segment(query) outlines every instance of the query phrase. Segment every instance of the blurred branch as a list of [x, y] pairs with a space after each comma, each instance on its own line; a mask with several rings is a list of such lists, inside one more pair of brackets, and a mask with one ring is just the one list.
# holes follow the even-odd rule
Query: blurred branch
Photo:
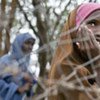
[[1, 3], [1, 10], [3, 14], [5, 12], [6, 0], [2, 0]]
[[0, 27], [0, 55], [4, 54], [3, 53], [2, 48], [2, 34], [3, 36], [2, 32], [3, 28], [3, 23], [5, 12], [5, 10], [6, 0], [1, 0], [1, 6], [0, 19], [0, 24], [1, 22]]
[[[34, 10], [34, 14], [37, 19], [37, 26], [39, 34], [41, 34], [41, 39], [39, 45], [39, 47], [41, 47], [45, 44], [47, 44], [47, 35], [48, 27], [47, 23], [48, 23], [46, 19], [46, 16], [48, 15], [46, 15], [44, 6], [42, 4], [43, 1], [39, 0], [33, 0], [32, 2], [33, 6], [37, 9]], [[47, 53], [46, 52], [42, 52], [42, 54], [40, 51], [39, 56], [40, 70], [40, 76], [42, 76], [43, 78], [44, 74], [46, 65], [47, 62], [46, 59], [47, 55], [46, 57]], [[44, 16], [44, 18], [41, 17]]]
[[41, 37], [39, 33], [38, 35], [38, 33], [35, 29], [31, 23], [31, 22], [28, 18], [27, 14], [24, 12], [23, 8], [20, 4], [19, 0], [18, 1], [18, 5], [20, 9], [23, 13], [26, 20], [29, 24], [30, 27], [33, 31], [35, 35], [39, 38]]
[[[12, 27], [14, 19], [15, 11], [16, 11], [16, 7], [17, 3], [16, 0], [11, 0], [13, 1], [9, 4], [11, 4], [10, 6], [6, 0], [2, 0], [1, 3], [1, 9], [0, 22], [1, 20], [0, 29], [0, 45], [2, 42], [2, 38], [4, 33], [6, 34], [4, 36], [5, 40], [3, 42], [4, 48], [3, 50], [1, 44], [0, 47], [1, 45], [0, 55], [2, 55], [8, 52], [10, 47], [10, 30]], [[6, 10], [6, 7], [12, 8], [10, 9], [12, 10], [8, 10], [7, 14], [5, 10]]]
[[6, 37], [5, 44], [5, 48], [4, 53], [7, 53], [9, 51], [10, 45], [10, 31], [12, 27], [15, 16], [14, 17], [17, 5], [17, 1], [16, 0], [12, 0], [11, 5], [11, 10], [9, 12], [9, 18], [7, 20], [8, 23], [6, 27], [5, 26], [6, 32]]
[[65, 12], [66, 11], [67, 13], [66, 8], [70, 5], [71, 1], [72, 0], [69, 0], [69, 1], [66, 5], [64, 9], [61, 13], [60, 15], [56, 14], [56, 13], [53, 9], [53, 11], [57, 18], [57, 20], [54, 26], [54, 28], [52, 34], [50, 38], [50, 41], [53, 37], [55, 32], [54, 32], [59, 24], [61, 19], [62, 19], [63, 15]]

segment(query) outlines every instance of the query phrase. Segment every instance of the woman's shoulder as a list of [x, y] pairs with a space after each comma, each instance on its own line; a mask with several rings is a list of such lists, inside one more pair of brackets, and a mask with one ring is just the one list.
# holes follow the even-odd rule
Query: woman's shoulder
[[7, 54], [3, 55], [0, 59], [0, 62], [5, 62], [3, 61], [9, 60], [9, 54]]
[[7, 64], [12, 62], [13, 60], [12, 56], [10, 54], [6, 54], [0, 58], [0, 63], [2, 63]]

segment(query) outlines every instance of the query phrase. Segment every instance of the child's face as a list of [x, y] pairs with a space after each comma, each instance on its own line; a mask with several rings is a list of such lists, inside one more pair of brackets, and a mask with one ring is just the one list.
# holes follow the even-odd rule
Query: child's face
[[[95, 37], [100, 38], [100, 10], [98, 10], [94, 12], [87, 18], [86, 24], [89, 29], [93, 32]], [[99, 40], [100, 42], [100, 39]]]
[[26, 41], [25, 41], [23, 45], [22, 46], [22, 51], [25, 53], [30, 53], [32, 50], [34, 43], [35, 42], [31, 39], [30, 39]]

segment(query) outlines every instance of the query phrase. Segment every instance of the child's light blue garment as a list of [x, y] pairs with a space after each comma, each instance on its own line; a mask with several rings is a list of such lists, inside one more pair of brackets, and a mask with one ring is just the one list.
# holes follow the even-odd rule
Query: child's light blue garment
[[20, 34], [17, 36], [12, 44], [12, 46], [9, 54], [7, 54], [0, 58], [0, 98], [2, 98], [2, 100], [22, 100], [23, 95], [25, 95], [25, 93], [21, 94], [20, 95], [17, 91], [18, 87], [24, 84], [23, 81], [23, 79], [21, 73], [20, 73], [16, 76], [14, 76], [13, 78], [12, 73], [6, 71], [5, 73], [5, 68], [10, 67], [18, 67], [21, 71], [26, 72], [27, 72], [27, 68], [29, 63], [30, 58], [30, 54], [26, 55], [22, 52], [21, 47], [26, 40], [32, 38], [34, 42], [34, 38], [28, 33], [24, 33], [26, 34]]

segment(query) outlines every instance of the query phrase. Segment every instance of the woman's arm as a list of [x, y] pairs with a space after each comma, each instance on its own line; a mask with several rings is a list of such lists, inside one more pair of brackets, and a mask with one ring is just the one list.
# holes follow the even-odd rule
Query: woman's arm
[[[4, 81], [5, 80], [0, 79], [0, 95], [3, 100], [7, 100], [11, 100], [11, 99], [17, 90], [18, 88], [18, 86], [12, 82], [9, 84]], [[10, 99], [8, 99], [8, 98], [9, 98]]]

